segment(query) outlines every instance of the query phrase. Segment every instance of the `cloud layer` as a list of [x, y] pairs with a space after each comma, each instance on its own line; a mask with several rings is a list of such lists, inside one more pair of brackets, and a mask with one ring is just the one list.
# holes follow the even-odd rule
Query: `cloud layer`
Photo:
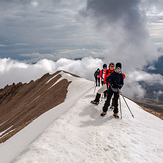
[[102, 64], [102, 60], [98, 59], [94, 59], [91, 57], [87, 57], [80, 60], [73, 60], [62, 58], [55, 62], [51, 60], [43, 59], [39, 61], [35, 64], [28, 64], [13, 60], [9, 58], [0, 59], [0, 76], [2, 80], [1, 81], [0, 86], [2, 89], [5, 85], [9, 84], [9, 85], [13, 83], [14, 81], [15, 83], [22, 82], [28, 82], [31, 80], [35, 80], [39, 78], [46, 73], [53, 73], [57, 71], [58, 70], [64, 70], [73, 73], [90, 80], [94, 80], [93, 77], [94, 72], [97, 68], [97, 67], [101, 68], [103, 63]]
[[[62, 58], [55, 62], [51, 60], [43, 59], [39, 61], [35, 64], [27, 64], [16, 61], [8, 58], [0, 59], [0, 78], [2, 79], [0, 84], [0, 88], [1, 88], [5, 87], [8, 83], [10, 85], [14, 82], [16, 85], [19, 82], [27, 83], [31, 80], [35, 80], [39, 78], [46, 73], [53, 73], [57, 71], [58, 70], [64, 70], [73, 73], [89, 80], [90, 80], [94, 81], [94, 77], [93, 75], [96, 69], [99, 68], [101, 69], [104, 62], [100, 59], [94, 59], [91, 57], [86, 57], [81, 60], [73, 60]], [[135, 96], [140, 97], [144, 97], [145, 93], [145, 91], [138, 82], [143, 81], [149, 84], [159, 84], [163, 85], [163, 76], [162, 76], [158, 74], [149, 74], [145, 72], [141, 71], [136, 71], [127, 73], [123, 71], [126, 75], [124, 88], [122, 90], [125, 95], [129, 97], [133, 97]]]

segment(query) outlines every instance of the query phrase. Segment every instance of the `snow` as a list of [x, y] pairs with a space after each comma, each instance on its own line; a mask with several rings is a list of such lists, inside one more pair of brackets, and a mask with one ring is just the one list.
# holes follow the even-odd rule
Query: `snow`
[[[6, 134], [2, 136], [2, 134], [9, 130], [9, 129], [13, 127], [13, 125], [11, 126], [7, 129], [2, 132], [0, 132], [0, 138], [1, 138], [6, 135]], [[14, 130], [9, 131], [12, 132]]]
[[68, 94], [65, 102], [47, 112], [38, 118], [29, 125], [7, 141], [0, 145], [0, 157], [1, 163], [58, 163], [82, 163], [129, 163], [163, 163], [163, 143], [162, 139], [163, 131], [163, 121], [145, 111], [135, 103], [130, 100], [125, 98], [135, 118], [132, 117], [122, 97], [121, 98], [122, 113], [123, 118], [118, 120], [113, 117], [110, 109], [105, 117], [99, 117], [105, 100], [103, 98], [98, 106], [91, 104], [90, 101], [94, 99], [95, 96], [93, 87], [94, 83], [85, 79], [77, 78], [65, 73], [61, 73], [63, 78], [66, 78], [72, 82], [68, 88]]
[[41, 95], [38, 96], [33, 100], [28, 104], [30, 104], [39, 98]]

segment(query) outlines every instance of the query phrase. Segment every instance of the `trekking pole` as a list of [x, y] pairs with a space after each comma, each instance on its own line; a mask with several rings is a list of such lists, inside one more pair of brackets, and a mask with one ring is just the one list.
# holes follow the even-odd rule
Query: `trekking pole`
[[134, 116], [131, 111], [131, 110], [128, 105], [123, 95], [119, 89], [120, 96], [121, 94], [123, 98], [131, 114], [134, 119]]
[[121, 104], [120, 93], [119, 95], [119, 102], [120, 106], [121, 118], [122, 120], [122, 113]]

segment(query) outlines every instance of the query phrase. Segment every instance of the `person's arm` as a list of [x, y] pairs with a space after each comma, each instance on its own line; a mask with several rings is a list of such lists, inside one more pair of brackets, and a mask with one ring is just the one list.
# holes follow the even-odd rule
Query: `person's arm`
[[106, 70], [104, 77], [104, 83], [107, 84], [106, 79], [108, 74], [107, 73], [108, 70]]
[[118, 88], [121, 89], [123, 87], [124, 83], [124, 76], [125, 75], [121, 74], [121, 83], [118, 84]]
[[94, 76], [95, 78], [97, 75], [97, 71], [95, 71]]

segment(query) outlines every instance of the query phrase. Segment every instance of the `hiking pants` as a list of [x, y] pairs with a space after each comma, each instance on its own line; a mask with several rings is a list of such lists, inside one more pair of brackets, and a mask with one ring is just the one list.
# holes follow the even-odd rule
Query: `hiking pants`
[[113, 112], [116, 113], [118, 113], [118, 106], [119, 92], [113, 92], [110, 87], [108, 91], [107, 100], [106, 99], [105, 103], [103, 107], [103, 112], [107, 112], [108, 110], [108, 106], [109, 108], [111, 98], [114, 93], [114, 107], [115, 107]]
[[[98, 102], [99, 102], [101, 96], [101, 92], [102, 94], [104, 91], [104, 96], [105, 98], [107, 93], [108, 95], [108, 91], [107, 86], [105, 83], [98, 91], [96, 95], [95, 101]], [[112, 101], [112, 106], [114, 106], [114, 98]]]
[[100, 78], [95, 77], [95, 80], [96, 86], [100, 86]]
[[107, 85], [105, 83], [98, 91], [97, 93], [94, 101], [99, 102], [101, 95], [101, 93], [105, 92], [104, 93], [104, 98], [106, 95], [107, 89]]

